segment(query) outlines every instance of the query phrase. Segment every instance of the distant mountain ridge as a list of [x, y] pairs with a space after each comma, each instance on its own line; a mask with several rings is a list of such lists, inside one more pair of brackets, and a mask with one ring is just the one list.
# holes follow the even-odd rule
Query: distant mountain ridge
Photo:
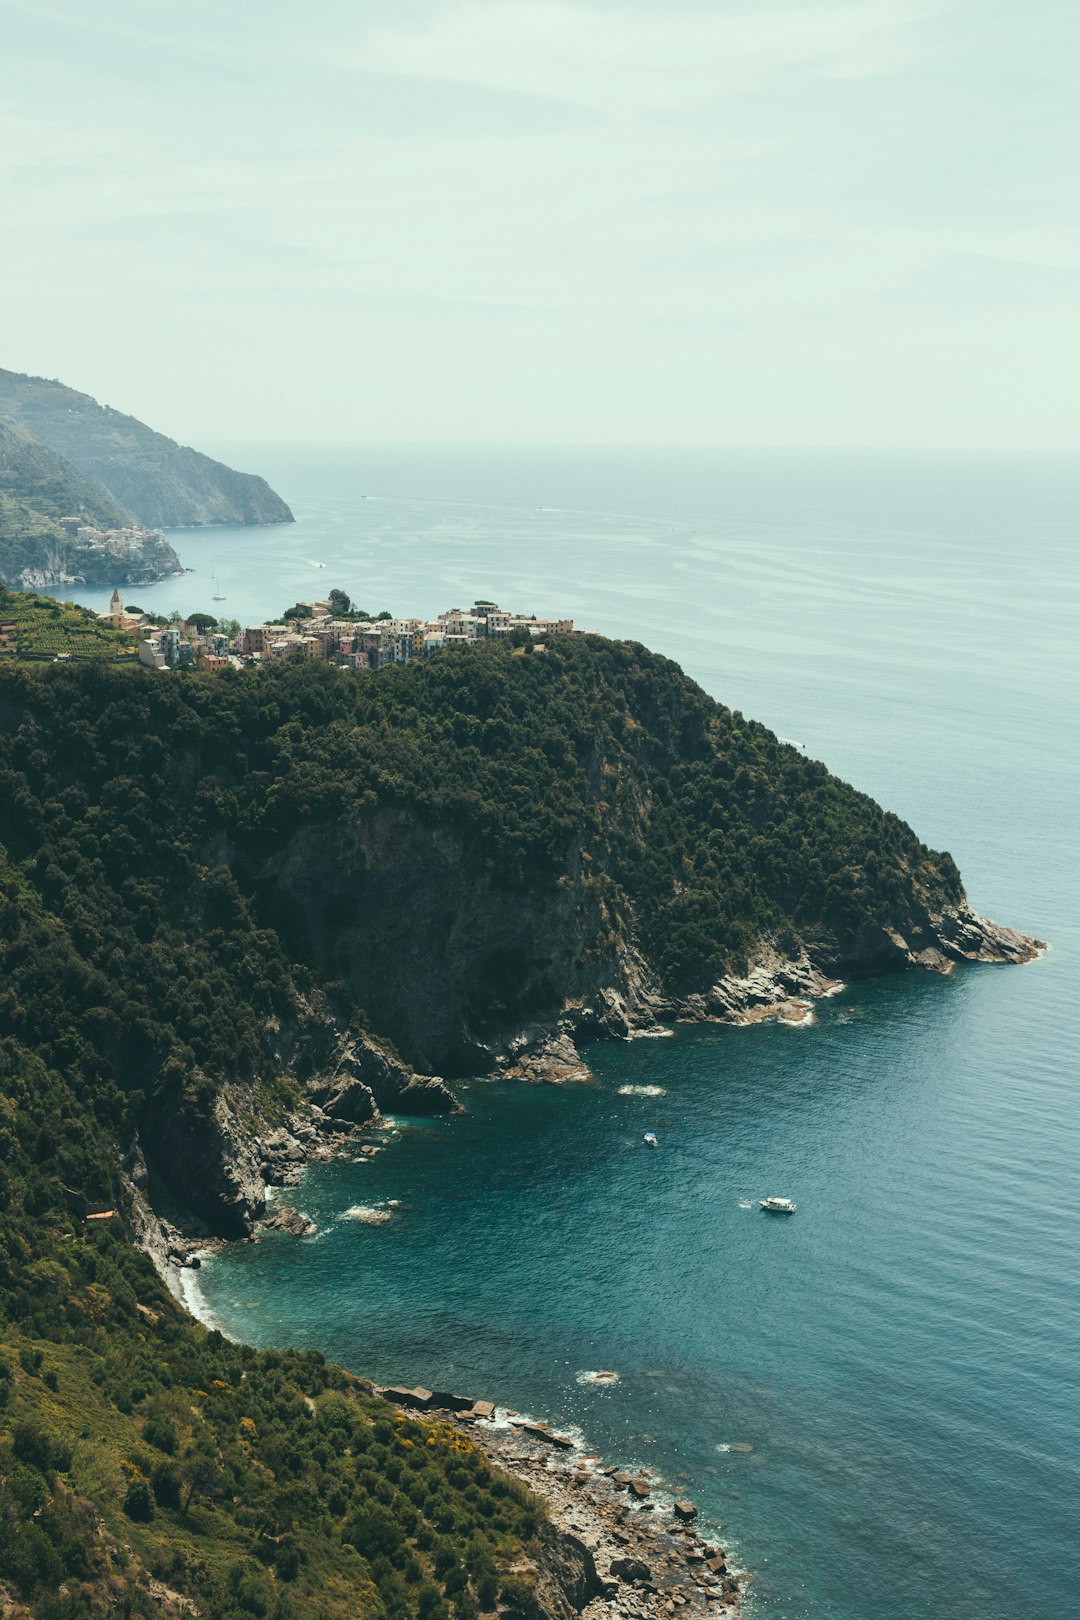
[[0, 417], [9, 417], [102, 486], [144, 526], [155, 528], [286, 523], [294, 521], [292, 511], [261, 477], [235, 470], [165, 436], [141, 422], [57, 381], [0, 369]]

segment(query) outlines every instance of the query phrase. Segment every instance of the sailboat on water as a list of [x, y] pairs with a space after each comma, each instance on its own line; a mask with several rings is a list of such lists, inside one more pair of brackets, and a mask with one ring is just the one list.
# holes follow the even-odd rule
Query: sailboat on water
[[220, 591], [217, 579], [216, 574], [212, 574], [212, 578], [214, 590], [212, 599], [216, 602], [220, 602], [226, 599], [224, 592]]

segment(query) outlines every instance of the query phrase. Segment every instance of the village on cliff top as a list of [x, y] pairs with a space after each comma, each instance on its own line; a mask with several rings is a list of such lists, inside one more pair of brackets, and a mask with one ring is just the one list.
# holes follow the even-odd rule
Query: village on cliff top
[[139, 661], [147, 667], [164, 670], [233, 668], [294, 657], [318, 660], [352, 669], [375, 669], [429, 657], [445, 648], [487, 639], [516, 636], [529, 642], [550, 634], [573, 634], [573, 619], [549, 619], [515, 614], [482, 599], [467, 610], [452, 608], [432, 619], [396, 618], [385, 612], [374, 618], [354, 610], [347, 594], [334, 590], [326, 600], [296, 603], [280, 621], [243, 627], [199, 613], [164, 624], [137, 608], [125, 608], [120, 591], [115, 589], [108, 610], [97, 617], [137, 639]]

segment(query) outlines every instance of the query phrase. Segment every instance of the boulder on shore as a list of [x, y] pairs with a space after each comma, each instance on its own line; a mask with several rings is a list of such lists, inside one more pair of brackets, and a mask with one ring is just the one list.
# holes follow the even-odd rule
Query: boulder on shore
[[315, 1222], [292, 1206], [282, 1205], [260, 1223], [261, 1231], [277, 1231], [300, 1237], [314, 1234], [318, 1229]]
[[385, 1400], [397, 1405], [419, 1410], [426, 1410], [433, 1404], [432, 1392], [420, 1386], [414, 1388], [396, 1387], [385, 1387], [378, 1391]]
[[651, 1576], [650, 1566], [640, 1559], [634, 1558], [625, 1558], [612, 1561], [610, 1571], [613, 1576], [624, 1582], [631, 1583], [650, 1580]]

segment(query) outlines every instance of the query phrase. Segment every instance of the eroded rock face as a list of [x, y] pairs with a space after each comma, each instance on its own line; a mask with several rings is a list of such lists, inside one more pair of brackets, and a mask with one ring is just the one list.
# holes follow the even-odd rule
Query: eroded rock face
[[592, 1554], [583, 1541], [568, 1531], [545, 1525], [540, 1529], [541, 1551], [537, 1561], [537, 1581], [528, 1611], [528, 1620], [571, 1620], [604, 1590]]
[[799, 1021], [809, 1013], [814, 999], [835, 993], [841, 984], [814, 966], [804, 950], [795, 960], [785, 960], [775, 951], [767, 950], [746, 976], [721, 979], [705, 996], [689, 999], [682, 1012], [685, 1017], [702, 1017], [735, 1024], [749, 1024], [771, 1018]]
[[1047, 947], [1044, 942], [983, 918], [965, 902], [938, 913], [923, 912], [907, 925], [905, 934], [896, 929], [867, 924], [843, 950], [837, 950], [835, 959], [841, 970], [856, 974], [870, 974], [916, 967], [946, 972], [956, 963], [965, 961], [995, 964], [1022, 964], [1035, 959]]
[[216, 1232], [226, 1236], [244, 1236], [265, 1208], [265, 1188], [260, 1151], [239, 1113], [240, 1099], [234, 1088], [225, 1087], [216, 1094], [210, 1107], [201, 1113], [178, 1107], [173, 1099], [167, 1099], [144, 1127], [145, 1141], [154, 1165], [174, 1197]]
[[963, 961], [993, 964], [1023, 964], [1036, 958], [1046, 945], [1015, 930], [986, 921], [965, 904], [934, 916], [927, 911], [905, 935], [893, 928], [867, 923], [848, 941], [822, 940], [788, 958], [776, 946], [764, 945], [746, 975], [725, 977], [704, 994], [687, 997], [678, 1009], [680, 1018], [690, 1021], [708, 1020], [745, 1025], [773, 1018], [798, 1022], [811, 1015], [814, 1000], [836, 993], [843, 986], [836, 973], [860, 976], [918, 968], [945, 973]]
[[591, 1079], [590, 1071], [569, 1034], [559, 1031], [552, 1033], [532, 1025], [508, 1044], [506, 1052], [497, 1059], [499, 1072], [507, 1078], [553, 1083], [565, 1083]]
[[[369, 1035], [338, 1031], [308, 1012], [308, 1026], [299, 1031], [282, 1026], [279, 1033], [282, 1068], [302, 1069], [314, 1040], [328, 1061], [307, 1083], [307, 1101], [283, 1122], [269, 1126], [260, 1115], [260, 1089], [224, 1086], [205, 1112], [183, 1106], [181, 1097], [166, 1098], [143, 1125], [146, 1152], [161, 1184], [155, 1202], [168, 1204], [168, 1217], [182, 1229], [202, 1236], [239, 1237], [248, 1236], [265, 1211], [267, 1184], [294, 1185], [306, 1163], [329, 1160], [358, 1125], [378, 1123], [383, 1112], [431, 1116], [451, 1113], [460, 1107], [445, 1081], [439, 1076], [417, 1074]], [[284, 1208], [264, 1223], [266, 1229], [305, 1234], [304, 1217]], [[157, 1240], [153, 1233], [164, 1212], [155, 1208], [140, 1241], [149, 1250]], [[140, 1156], [131, 1163], [132, 1186], [146, 1190], [147, 1170]], [[144, 1190], [141, 1201], [151, 1209]]]
[[993, 963], [1027, 963], [1047, 949], [1046, 943], [1028, 936], [1007, 926], [995, 924], [981, 917], [968, 906], [948, 910], [935, 922], [940, 949], [955, 959]]
[[361, 1123], [376, 1119], [380, 1113], [399, 1113], [428, 1116], [444, 1115], [456, 1111], [459, 1105], [445, 1081], [439, 1076], [418, 1074], [376, 1041], [365, 1035], [346, 1034], [341, 1037], [327, 1071], [308, 1083], [308, 1091], [314, 1101], [331, 1117]]

